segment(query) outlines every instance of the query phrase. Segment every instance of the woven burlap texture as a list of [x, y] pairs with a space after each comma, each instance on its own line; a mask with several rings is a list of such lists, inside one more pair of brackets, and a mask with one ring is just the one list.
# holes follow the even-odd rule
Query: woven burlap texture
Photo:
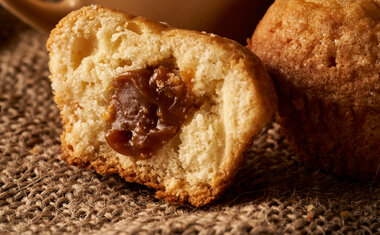
[[47, 37], [23, 25], [0, 8], [0, 108], [0, 233], [55, 233], [112, 234], [116, 233], [137, 234], [165, 234], [178, 233], [191, 234], [196, 233], [207, 234], [314, 233], [319, 234], [355, 232], [361, 234], [380, 234], [380, 191], [378, 183], [370, 182], [362, 183], [335, 179], [335, 177], [321, 172], [308, 170], [288, 148], [285, 140], [279, 133], [279, 126], [274, 122], [258, 137], [248, 151], [249, 157], [231, 186], [221, 198], [209, 206], [197, 209], [189, 206], [176, 206], [154, 198], [154, 191], [141, 185], [128, 183], [116, 175], [99, 175], [94, 172], [73, 167], [60, 160], [60, 138], [61, 128], [59, 114], [53, 100], [48, 74], [48, 56], [44, 47]]

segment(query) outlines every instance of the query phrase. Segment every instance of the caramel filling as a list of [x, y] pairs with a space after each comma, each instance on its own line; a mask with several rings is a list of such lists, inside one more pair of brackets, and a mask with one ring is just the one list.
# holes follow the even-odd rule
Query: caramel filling
[[144, 158], [150, 157], [150, 154], [158, 150], [163, 144], [167, 142], [178, 132], [179, 128], [184, 121], [189, 110], [194, 105], [194, 96], [189, 86], [174, 72], [163, 66], [156, 68], [150, 68], [142, 69], [125, 72], [113, 80], [112, 87], [114, 92], [107, 110], [105, 114], [106, 121], [110, 124], [106, 134], [105, 138], [110, 147], [119, 153]]

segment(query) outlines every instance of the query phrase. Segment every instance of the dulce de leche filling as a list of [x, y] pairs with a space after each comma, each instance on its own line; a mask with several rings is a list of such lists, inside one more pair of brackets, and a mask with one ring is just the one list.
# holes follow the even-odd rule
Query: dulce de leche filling
[[184, 121], [189, 110], [194, 105], [194, 96], [189, 86], [174, 71], [162, 66], [156, 68], [148, 67], [148, 68], [125, 72], [113, 80], [112, 87], [114, 92], [106, 112], [104, 113], [106, 121], [110, 124], [105, 136], [105, 138], [110, 147], [119, 153], [143, 158], [147, 158], [175, 135]]

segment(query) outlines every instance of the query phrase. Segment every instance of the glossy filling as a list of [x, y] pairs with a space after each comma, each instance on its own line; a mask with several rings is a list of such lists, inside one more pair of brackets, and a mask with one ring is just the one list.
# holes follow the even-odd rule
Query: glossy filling
[[160, 65], [158, 68], [149, 68], [130, 71], [124, 73], [113, 80], [112, 87], [114, 92], [107, 110], [105, 113], [105, 118], [110, 124], [106, 134], [105, 138], [110, 147], [117, 152], [122, 154], [144, 158], [150, 157], [150, 154], [156, 151], [172, 138], [178, 131], [184, 121], [189, 110], [194, 105], [194, 97], [189, 86], [173, 71]]

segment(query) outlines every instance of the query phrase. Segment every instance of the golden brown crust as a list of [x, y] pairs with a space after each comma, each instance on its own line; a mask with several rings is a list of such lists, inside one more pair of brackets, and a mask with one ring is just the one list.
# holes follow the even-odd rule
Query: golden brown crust
[[380, 66], [379, 60], [380, 8], [375, 1], [365, 0], [358, 1], [348, 0], [311, 1], [289, 0], [278, 0], [271, 7], [258, 26], [248, 47], [260, 57], [274, 80], [279, 97], [279, 119], [297, 153], [303, 157], [308, 164], [314, 167], [321, 167], [337, 174], [366, 179], [374, 179], [379, 172], [380, 158]]
[[97, 5], [91, 5], [93, 6], [83, 8], [79, 10], [70, 12], [69, 14], [59, 21], [59, 22], [56, 26], [51, 32], [46, 44], [47, 51], [51, 51], [52, 47], [50, 46], [55, 43], [57, 37], [64, 32], [63, 28], [64, 28], [66, 24], [71, 24], [81, 17], [85, 17], [90, 20], [90, 19], [94, 18], [101, 12], [107, 11], [111, 11], [118, 14], [122, 14], [126, 20], [130, 20], [134, 19], [148, 25], [153, 29], [159, 31], [163, 31], [171, 28], [169, 25], [156, 22], [150, 20], [143, 17], [137, 16], [132, 15], [125, 12], [109, 8], [101, 7]]
[[[162, 24], [150, 21], [141, 17], [134, 17], [122, 12], [111, 10], [112, 12], [123, 15], [126, 20], [133, 20], [133, 22], [144, 24], [153, 33], [165, 36], [166, 40], [170, 40], [179, 41], [183, 40], [194, 41], [201, 41], [206, 44], [217, 45], [224, 51], [228, 51], [230, 58], [227, 62], [233, 64], [237, 70], [242, 71], [247, 75], [246, 79], [251, 90], [257, 90], [257, 94], [254, 95], [257, 108], [257, 116], [252, 124], [246, 126], [244, 132], [237, 143], [235, 148], [231, 150], [229, 160], [223, 166], [221, 174], [214, 179], [216, 183], [212, 186], [205, 184], [189, 185], [189, 182], [181, 182], [190, 190], [178, 192], [178, 187], [184, 186], [178, 184], [176, 188], [170, 189], [166, 188], [162, 183], [158, 181], [157, 176], [152, 175], [148, 172], [136, 172], [135, 167], [122, 167], [114, 153], [105, 152], [95, 148], [94, 152], [76, 153], [71, 144], [67, 142], [68, 136], [72, 131], [73, 125], [68, 118], [62, 115], [64, 127], [64, 131], [61, 137], [63, 153], [62, 158], [71, 165], [75, 165], [84, 168], [91, 169], [103, 174], [113, 173], [117, 173], [127, 181], [141, 183], [158, 190], [155, 197], [164, 198], [169, 202], [173, 202], [182, 204], [189, 203], [197, 207], [205, 205], [214, 200], [219, 196], [232, 181], [245, 157], [243, 153], [246, 147], [251, 143], [251, 139], [257, 134], [264, 125], [270, 121], [277, 106], [276, 96], [272, 82], [262, 65], [260, 60], [246, 48], [231, 40], [210, 34], [172, 28]], [[95, 6], [85, 8], [71, 13], [61, 21], [52, 32], [47, 43], [47, 47], [51, 55], [55, 53], [56, 48], [60, 46], [59, 41], [66, 28], [74, 27], [73, 23], [84, 17], [90, 19], [97, 16], [97, 14], [109, 12], [110, 9]], [[66, 94], [56, 92], [55, 99], [61, 112], [66, 106], [81, 105], [69, 102]], [[52, 81], [58, 79], [53, 72], [51, 77]], [[53, 63], [51, 60], [49, 65], [52, 71]]]

